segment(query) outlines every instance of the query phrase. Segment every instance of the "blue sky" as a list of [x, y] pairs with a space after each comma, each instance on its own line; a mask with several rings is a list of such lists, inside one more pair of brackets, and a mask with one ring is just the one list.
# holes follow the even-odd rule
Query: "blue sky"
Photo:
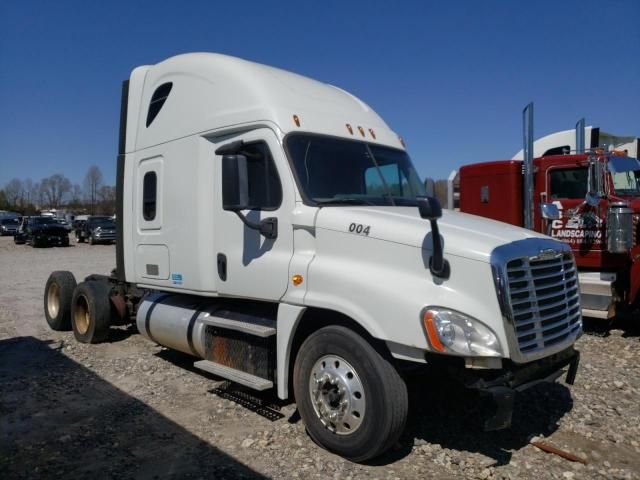
[[535, 137], [559, 130], [572, 128], [580, 117], [610, 133], [640, 135], [640, 0], [580, 1], [384, 1], [235, 2], [196, 1], [67, 1], [3, 0], [0, 9], [0, 188], [13, 177], [39, 179], [59, 172], [80, 184], [90, 164], [100, 166], [106, 183], [114, 184], [121, 82], [136, 65], [155, 63], [169, 56], [190, 51], [210, 51], [229, 54], [291, 70], [345, 88], [370, 104], [405, 141], [420, 175], [441, 178], [464, 163], [511, 157], [521, 146], [521, 110], [528, 101], [535, 101]]

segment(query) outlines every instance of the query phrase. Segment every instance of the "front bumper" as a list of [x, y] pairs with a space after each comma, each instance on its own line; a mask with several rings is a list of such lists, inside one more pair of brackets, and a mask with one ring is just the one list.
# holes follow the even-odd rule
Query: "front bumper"
[[482, 396], [486, 397], [494, 403], [495, 412], [493, 416], [484, 421], [484, 430], [497, 430], [510, 427], [516, 393], [527, 389], [543, 382], [555, 382], [567, 369], [566, 382], [571, 385], [574, 383], [580, 359], [580, 352], [571, 347], [562, 351], [548, 357], [522, 365], [515, 364], [511, 362], [499, 371], [466, 370], [463, 374], [463, 380], [465, 387], [479, 392]]
[[115, 233], [109, 233], [103, 232], [101, 233], [97, 233], [93, 234], [93, 237], [94, 241], [99, 242], [112, 242], [116, 240], [116, 236]]

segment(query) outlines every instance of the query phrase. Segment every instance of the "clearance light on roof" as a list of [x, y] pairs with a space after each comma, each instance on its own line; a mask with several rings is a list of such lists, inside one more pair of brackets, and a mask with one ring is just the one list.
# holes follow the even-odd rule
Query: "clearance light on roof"
[[399, 136], [398, 138], [402, 146], [406, 148], [405, 142], [404, 142], [403, 138]]
[[350, 124], [346, 124], [346, 127], [350, 134], [353, 135], [353, 130], [351, 125]]
[[364, 130], [361, 126], [357, 126], [358, 130], [363, 137], [365, 136], [365, 134]]
[[613, 150], [612, 153], [613, 156], [618, 156], [622, 157], [627, 156], [627, 151], [623, 150]]
[[373, 129], [369, 128], [368, 130], [370, 134], [373, 139], [376, 139], [376, 137], [375, 133]]
[[298, 115], [293, 114], [293, 120], [296, 126], [299, 127], [301, 123], [299, 118]]

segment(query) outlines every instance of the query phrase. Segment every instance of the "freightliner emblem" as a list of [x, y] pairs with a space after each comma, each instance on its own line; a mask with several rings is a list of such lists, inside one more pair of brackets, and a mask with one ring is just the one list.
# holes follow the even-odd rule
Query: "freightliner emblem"
[[553, 249], [543, 249], [545, 250], [540, 250], [539, 255], [534, 258], [541, 260], [549, 260], [554, 259], [561, 255], [560, 253]]

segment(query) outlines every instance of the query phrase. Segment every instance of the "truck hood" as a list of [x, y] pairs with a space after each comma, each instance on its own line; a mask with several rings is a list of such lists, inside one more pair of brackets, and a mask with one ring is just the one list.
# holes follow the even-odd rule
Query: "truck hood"
[[[420, 217], [417, 207], [371, 207], [367, 206], [337, 207], [321, 207], [316, 218], [316, 228], [336, 231], [354, 235], [402, 244], [413, 247], [431, 249], [430, 222]], [[490, 261], [491, 252], [497, 247], [511, 242], [528, 238], [549, 238], [538, 233], [504, 223], [469, 214], [444, 210], [442, 218], [437, 221], [443, 241], [445, 256], [452, 255], [486, 262]]]

